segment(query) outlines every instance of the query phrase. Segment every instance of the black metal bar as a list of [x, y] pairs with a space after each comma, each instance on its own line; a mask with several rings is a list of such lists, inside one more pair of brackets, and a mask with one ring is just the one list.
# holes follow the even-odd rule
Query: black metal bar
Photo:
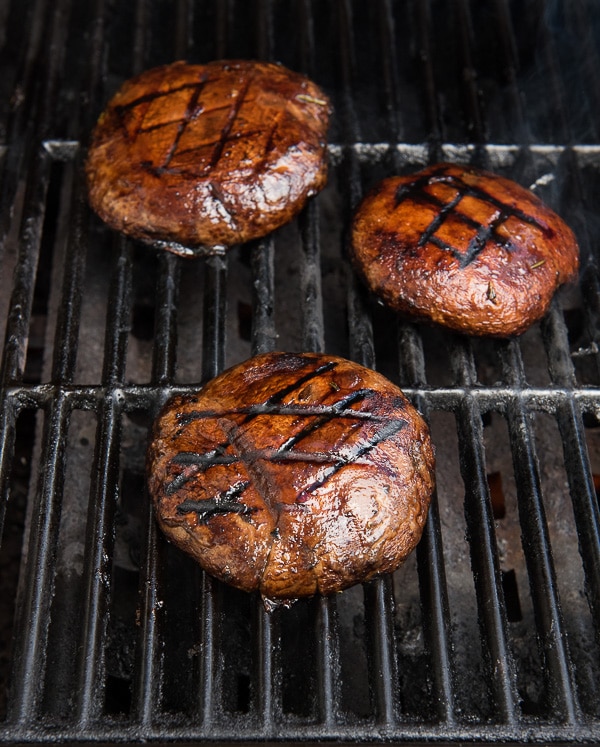
[[[600, 509], [594, 484], [581, 413], [572, 398], [567, 398], [557, 407], [557, 419], [562, 439], [566, 466], [579, 540], [579, 544], [586, 580], [586, 591], [598, 640], [600, 640]], [[567, 328], [557, 303], [553, 303], [550, 311], [541, 324], [542, 334], [548, 357], [548, 367], [553, 385], [566, 388], [575, 387], [576, 379], [570, 351]]]
[[273, 34], [272, 11], [270, 0], [256, 0], [256, 10], [255, 14], [256, 20], [256, 47], [258, 59], [270, 60], [273, 48]]
[[218, 680], [215, 672], [217, 659], [216, 650], [216, 632], [217, 620], [215, 591], [218, 584], [207, 574], [203, 572], [201, 583], [201, 605], [200, 632], [201, 650], [199, 664], [200, 689], [198, 706], [200, 719], [204, 730], [209, 731], [214, 720], [215, 702], [215, 685]]
[[[465, 512], [482, 638], [487, 667], [487, 673], [494, 699], [494, 709], [503, 723], [512, 724], [517, 720], [518, 695], [516, 691], [514, 661], [508, 642], [507, 623], [494, 527], [494, 523], [486, 474], [483, 447], [483, 429], [480, 411], [474, 398], [467, 394], [460, 403], [456, 412], [460, 454], [460, 466], [465, 488]], [[477, 380], [471, 350], [457, 339], [451, 354], [452, 364], [458, 381], [473, 383]]]
[[[380, 0], [377, 4], [377, 29], [381, 47], [376, 51], [376, 55], [381, 58], [383, 91], [384, 91], [390, 126], [390, 142], [391, 146], [402, 140], [404, 127], [398, 72], [398, 52], [394, 37], [395, 29], [395, 19], [391, 0]], [[395, 147], [393, 152], [397, 153]]]
[[43, 147], [34, 159], [27, 183], [27, 188], [20, 235], [18, 261], [13, 279], [13, 289], [6, 324], [3, 359], [0, 374], [0, 384], [4, 386], [21, 380], [24, 372], [27, 352], [27, 346], [36, 273], [39, 257], [40, 245], [46, 206], [46, 197], [50, 176], [51, 159]]
[[132, 249], [128, 241], [119, 237], [117, 241], [110, 292], [105, 340], [103, 379], [106, 388], [106, 396], [99, 409], [95, 456], [87, 523], [84, 565], [85, 605], [82, 615], [80, 654], [78, 665], [77, 717], [82, 729], [99, 715], [103, 706], [104, 683], [104, 641], [107, 623], [106, 614], [109, 604], [111, 569], [110, 561], [113, 538], [113, 519], [118, 491], [121, 416], [123, 399], [118, 387], [124, 379], [131, 303]]
[[[205, 259], [205, 276], [203, 326], [203, 349], [202, 372], [203, 381], [212, 379], [223, 370], [225, 357], [227, 298], [226, 294], [227, 258], [223, 252], [219, 252]], [[203, 571], [199, 582], [200, 606], [200, 632], [201, 652], [199, 660], [199, 715], [205, 728], [209, 728], [215, 717], [215, 697], [219, 682], [217, 640], [219, 585]]]
[[443, 136], [433, 61], [433, 50], [431, 40], [431, 27], [432, 23], [430, 1], [426, 0], [422, 2], [416, 2], [416, 9], [418, 28], [419, 59], [422, 71], [423, 85], [425, 96], [424, 106], [427, 114], [426, 119], [428, 123], [429, 131], [425, 138], [429, 145], [429, 159], [432, 163], [440, 160], [441, 154], [441, 143]]
[[455, 5], [455, 9], [458, 19], [458, 28], [460, 41], [459, 50], [461, 57], [461, 82], [463, 90], [463, 96], [467, 118], [467, 128], [469, 139], [479, 144], [486, 139], [485, 124], [480, 102], [480, 86], [477, 76], [477, 69], [473, 59], [472, 46], [472, 25], [468, 3], [464, 0], [460, 0]]
[[79, 333], [81, 303], [84, 281], [87, 246], [86, 221], [88, 214], [82, 194], [79, 176], [81, 164], [79, 158], [75, 163], [75, 173], [71, 203], [70, 216], [72, 216], [65, 255], [64, 264], [63, 284], [56, 325], [52, 371], [52, 381], [70, 385], [74, 381]]
[[318, 601], [317, 613], [315, 617], [315, 631], [317, 650], [317, 699], [319, 723], [331, 727], [338, 719], [340, 707], [340, 685], [339, 634], [337, 622], [337, 611], [335, 598], [329, 597], [320, 597]]
[[[540, 743], [596, 743], [598, 736], [597, 726], [592, 723], [575, 727], [544, 723], [535, 725], [527, 724], [514, 725], [461, 723], [451, 726], [423, 723], [400, 723], [394, 727], [385, 728], [378, 724], [339, 723], [331, 730], [320, 724], [291, 722], [285, 725], [285, 740], [289, 742], [310, 743], [334, 742], [341, 747], [349, 747], [357, 743], [357, 735], [360, 730], [360, 742], [384, 745], [394, 743], [481, 743], [506, 745], [531, 742], [532, 730]], [[144, 728], [139, 724], [107, 719], [86, 729], [70, 724], [47, 727], [52, 733], [47, 743], [101, 742], [134, 745], [147, 741], [180, 743], [199, 742], [239, 742], [241, 738], [273, 747], [281, 742], [281, 729], [276, 729], [266, 738], [262, 728], [251, 720], [243, 722], [225, 719], [207, 728], [194, 723], [173, 720]], [[27, 724], [13, 728], [10, 734], [0, 732], [0, 744], [35, 743], [40, 737], [40, 726]]]
[[591, 104], [592, 115], [588, 118], [586, 126], [590, 128], [591, 137], [594, 142], [598, 142], [600, 129], [598, 123], [598, 114], [600, 110], [600, 93], [595, 83], [600, 65], [599, 53], [594, 36], [594, 21], [592, 11], [594, 6], [584, 1], [576, 0], [576, 2], [570, 3], [565, 7], [574, 18], [574, 34], [578, 42], [578, 49], [581, 53], [582, 61], [581, 68], [585, 73], [587, 78], [580, 87], [582, 93]]
[[[561, 715], [567, 722], [574, 723], [578, 717], [578, 708], [573, 681], [572, 666], [567, 648], [548, 531], [544, 510], [530, 418], [518, 398], [513, 397], [507, 404], [507, 417], [517, 488], [522, 538], [539, 638], [546, 664], [546, 681], [550, 707], [556, 716]], [[514, 382], [522, 377], [522, 367], [516, 347], [513, 342], [504, 349], [504, 369]]]
[[[274, 315], [275, 311], [274, 243], [272, 235], [252, 243], [250, 248], [253, 285], [252, 304], [253, 308], [252, 321], [252, 355], [271, 352], [275, 349], [277, 337]], [[280, 705], [274, 694], [274, 685], [282, 679], [277, 663], [277, 654], [280, 644], [279, 637], [275, 635], [273, 617], [259, 604], [256, 627], [257, 657], [255, 673], [257, 712], [264, 729], [268, 731], [273, 726], [276, 708]], [[260, 6], [263, 14], [258, 25], [259, 33], [259, 54], [266, 56], [271, 47], [268, 32], [269, 19], [265, 17], [267, 6], [262, 2]]]
[[364, 584], [366, 624], [370, 644], [369, 651], [371, 662], [371, 685], [375, 707], [375, 718], [378, 724], [388, 727], [396, 722], [397, 714], [397, 703], [398, 681], [394, 643], [393, 612], [393, 593], [390, 575], [376, 579], [372, 583]]
[[[390, 584], [385, 579], [379, 579], [365, 589], [366, 610], [369, 618], [367, 625], [370, 631], [370, 676], [376, 702], [377, 720], [384, 725], [393, 724], [395, 717], [395, 695], [397, 691], [394, 644], [393, 636], [387, 635], [392, 629], [393, 601]], [[355, 57], [351, 3], [341, 2], [338, 7], [338, 23], [341, 84], [343, 99], [346, 137], [353, 142], [360, 142], [361, 137], [352, 93], [356, 62]], [[348, 281], [348, 314], [350, 341], [350, 357], [366, 367], [374, 368], [375, 362], [372, 321], [368, 312], [366, 293], [353, 275]], [[344, 155], [349, 177], [344, 187], [347, 216], [360, 198], [362, 191], [358, 163], [353, 149], [348, 149]]]
[[596, 633], [596, 637], [600, 642], [600, 509], [592, 475], [583, 422], [580, 409], [573, 399], [567, 399], [558, 406], [557, 419], [563, 444], [567, 474], [577, 529], [580, 551], [585, 575], [586, 593]]
[[[466, 395], [476, 402], [481, 412], [488, 411], [504, 412], [508, 401], [515, 391], [508, 386], [484, 387], [476, 384], [470, 385], [459, 384], [451, 386], [404, 386], [403, 390], [410, 399], [424, 397], [432, 410], [455, 412]], [[97, 410], [106, 395], [106, 389], [103, 385], [85, 386], [75, 385], [58, 387], [49, 384], [10, 387], [5, 390], [7, 399], [12, 399], [23, 407], [44, 408], [60, 391], [70, 400], [72, 409]], [[554, 415], [562, 404], [572, 398], [578, 408], [584, 411], [594, 412], [600, 404], [600, 395], [596, 387], [579, 387], [572, 390], [549, 386], [530, 386], [518, 393], [527, 410], [543, 412]], [[165, 387], [148, 384], [127, 384], [118, 388], [125, 410], [149, 409], [165, 395]], [[177, 394], [191, 393], [197, 390], [197, 383], [185, 384], [173, 384], [168, 393]]]
[[534, 611], [545, 662], [549, 705], [554, 715], [572, 723], [577, 721], [579, 712], [573, 684], [572, 666], [567, 648], [554, 569], [551, 556], [550, 543], [542, 500], [538, 471], [529, 419], [516, 400], [507, 405], [507, 416], [517, 487], [520, 523], [522, 528], [523, 547], [528, 569]]
[[[0, 260], [3, 254], [4, 244], [13, 211], [15, 196], [24, 166], [33, 160], [39, 144], [50, 132], [55, 100], [57, 80], [62, 60], [60, 51], [64, 46], [66, 28], [65, 17], [70, 0], [61, 0], [57, 3], [39, 0], [32, 9], [29, 30], [28, 43], [24, 45], [14, 97], [17, 104], [8, 125], [8, 146], [0, 187]], [[39, 75], [39, 69], [43, 65], [44, 75]]]
[[276, 688], [279, 683], [277, 671], [273, 653], [279, 646], [278, 638], [275, 633], [272, 613], [267, 612], [263, 604], [258, 603], [256, 607], [256, 703], [256, 711], [261, 724], [266, 734], [272, 731], [279, 706]]
[[224, 253], [220, 252], [208, 257], [205, 261], [205, 278], [203, 324], [203, 345], [202, 378], [206, 380], [213, 378], [223, 369], [224, 363], [225, 338], [227, 302], [226, 288], [227, 270], [227, 260]]
[[157, 715], [157, 706], [160, 692], [161, 670], [161, 657], [159, 632], [162, 603], [159, 597], [159, 578], [162, 560], [157, 541], [157, 527], [152, 511], [149, 505], [143, 555], [144, 564], [140, 577], [140, 616], [139, 621], [140, 629], [138, 637], [132, 688], [132, 716], [134, 721], [145, 727], [150, 726]]
[[336, 26], [338, 33], [339, 56], [340, 86], [342, 96], [341, 100], [342, 108], [338, 113], [343, 122], [346, 142], [357, 143], [363, 142], [360, 127], [353, 95], [356, 63], [353, 38], [352, 5], [348, 0], [341, 0], [336, 6], [337, 13]]
[[91, 486], [86, 536], [86, 552], [84, 560], [84, 580], [85, 588], [81, 638], [77, 671], [77, 721], [80, 728], [84, 729], [97, 719], [102, 711], [104, 691], [105, 642], [111, 573], [112, 525], [117, 494], [121, 406], [118, 394], [108, 395], [99, 415], [96, 453], [94, 459], [96, 465]]
[[303, 321], [303, 350], [308, 351], [323, 352], [325, 345], [324, 335], [323, 302], [321, 284], [318, 202], [312, 200], [300, 216], [300, 224], [303, 254], [303, 264], [300, 275]]
[[299, 61], [298, 69], [310, 77], [314, 78], [315, 62], [315, 48], [314, 21], [309, 0], [297, 0], [298, 35]]
[[274, 242], [271, 236], [253, 243], [251, 250], [251, 262], [253, 281], [253, 301], [252, 346], [254, 354], [272, 351], [276, 345], [277, 335], [274, 320], [275, 305], [274, 290]]
[[65, 397], [58, 396], [54, 400], [44, 424], [43, 445], [40, 462], [43, 467], [38, 473], [38, 483], [30, 516], [30, 527], [27, 539], [27, 558], [17, 607], [16, 634], [13, 649], [13, 669], [11, 677], [11, 691], [8, 703], [8, 721], [24, 725], [35, 719], [42, 690], [46, 656], [46, 645], [50, 607], [52, 596], [54, 568], [64, 469], [64, 452], [69, 409]]
[[498, 37], [502, 42], [501, 47], [503, 58], [503, 64], [502, 68], [506, 79], [509, 104], [511, 108], [510, 121], [516, 134], [515, 140], [525, 145], [531, 141], [531, 135], [526, 117], [522, 94], [519, 88], [517, 71], [519, 67], [518, 51], [514, 34], [512, 27], [509, 9], [505, 0], [495, 0]]
[[[425, 631], [435, 686], [434, 697], [435, 710], [441, 722], [448, 724], [454, 723], [456, 715], [455, 699], [454, 668], [452, 648], [451, 622], [443, 550], [442, 535], [437, 492], [433, 493], [423, 536], [417, 548], [418, 565]], [[425, 364], [421, 339], [413, 325], [401, 324], [399, 329], [401, 381], [420, 386], [426, 383]], [[425, 419], [429, 420], [430, 410], [426, 397], [418, 396], [412, 401]]]
[[156, 293], [156, 310], [153, 357], [152, 380], [155, 384], [166, 386], [172, 383], [176, 365], [177, 337], [177, 313], [179, 294], [179, 283], [181, 264], [179, 258], [169, 252], [165, 252], [160, 255], [158, 260], [159, 268]]
[[[517, 489], [520, 522], [522, 530], [522, 543], [528, 571], [535, 618], [542, 652], [546, 666], [545, 676], [550, 709], [568, 722], [576, 722], [580, 714], [573, 681], [572, 667], [566, 641], [555, 573], [552, 559], [550, 542], [543, 504], [537, 460], [530, 417], [517, 397], [512, 397], [507, 404], [507, 417]], [[525, 377], [519, 349], [514, 341], [502, 347], [504, 378], [517, 390], [524, 385]]]
[[9, 499], [9, 481], [14, 454], [16, 421], [18, 414], [18, 408], [14, 398], [6, 396], [5, 392], [0, 388], [0, 512], [0, 544], [2, 540], [7, 503]]

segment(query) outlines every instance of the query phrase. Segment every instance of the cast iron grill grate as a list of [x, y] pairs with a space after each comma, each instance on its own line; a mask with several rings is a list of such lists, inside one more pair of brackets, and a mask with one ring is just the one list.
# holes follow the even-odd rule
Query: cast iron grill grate
[[[0, 385], [0, 583], [0, 736], [4, 742], [185, 740], [302, 741], [576, 741], [600, 739], [600, 524], [595, 478], [600, 472], [599, 307], [596, 204], [600, 189], [599, 10], [593, 2], [430, 2], [281, 0], [131, 3], [17, 0], [2, 7], [4, 92], [0, 230], [3, 239], [0, 308], [5, 332]], [[438, 456], [438, 492], [419, 549], [395, 576], [268, 615], [257, 599], [215, 583], [161, 538], [153, 521], [144, 485], [144, 454], [150, 420], [169, 393], [185, 390], [253, 353], [276, 349], [327, 350], [380, 370], [401, 385], [430, 421]], [[330, 143], [331, 183], [294, 223], [262, 241], [204, 260], [184, 260], [117, 237], [88, 212], [80, 167], [91, 124], [118, 83], [141, 69], [179, 58], [200, 61], [221, 57], [268, 57], [309, 74], [331, 94], [336, 110]], [[344, 254], [345, 232], [353, 205], [376, 178], [442, 159], [470, 162], [499, 171], [534, 189], [574, 227], [583, 248], [581, 282], [561, 295], [543, 322], [516, 341], [474, 340], [406, 323], [374, 304], [354, 279]]]

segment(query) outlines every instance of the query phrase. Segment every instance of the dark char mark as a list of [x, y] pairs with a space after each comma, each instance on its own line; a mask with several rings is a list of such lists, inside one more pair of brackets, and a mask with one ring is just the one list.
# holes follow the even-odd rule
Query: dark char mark
[[[230, 444], [229, 439], [220, 443], [210, 454], [209, 463], [205, 464], [194, 461], [188, 465], [196, 469], [184, 470], [165, 486], [165, 494], [171, 495], [177, 492], [182, 486], [196, 475], [199, 469], [205, 470], [218, 463], [217, 459], [223, 456]], [[292, 383], [271, 395], [262, 406], [275, 408], [280, 404], [284, 397], [312, 379], [335, 368], [338, 364], [334, 361], [330, 361], [298, 378]], [[179, 422], [182, 427], [197, 419], [198, 413], [192, 412], [181, 416]], [[247, 414], [241, 424], [244, 425], [262, 413], [258, 411], [252, 411]], [[177, 464], [177, 455], [169, 462]], [[203, 461], [202, 455], [193, 454], [196, 457]], [[184, 455], [180, 455], [184, 459], [189, 458]], [[199, 417], [206, 417], [202, 413]]]
[[249, 76], [244, 82], [238, 94], [231, 107], [221, 132], [219, 140], [216, 144], [210, 160], [205, 170], [206, 174], [210, 173], [215, 167], [221, 157], [224, 148], [230, 133], [253, 80], [253, 76]]
[[[401, 185], [397, 190], [395, 196], [395, 208], [408, 199], [418, 202], [432, 204], [439, 209], [439, 212], [421, 236], [418, 243], [419, 248], [430, 242], [456, 256], [462, 269], [470, 264], [484, 248], [488, 241], [492, 241], [509, 252], [511, 243], [497, 233], [497, 229], [511, 216], [536, 227], [546, 236], [553, 236], [553, 230], [543, 225], [532, 216], [517, 208], [500, 201], [481, 188], [467, 185], [458, 177], [447, 174], [443, 167], [410, 183]], [[434, 235], [450, 214], [477, 231], [464, 254]], [[489, 203], [500, 211], [498, 215], [489, 225], [483, 225], [455, 209], [466, 195]], [[458, 190], [457, 195], [447, 204], [424, 189], [431, 184], [440, 181], [446, 182]]]
[[290, 450], [302, 440], [306, 437], [344, 412], [351, 404], [361, 401], [374, 394], [373, 390], [367, 389], [362, 389], [354, 392], [335, 403], [329, 410], [318, 417], [312, 422], [308, 424], [297, 433], [291, 437], [279, 447], [279, 452], [285, 452]]
[[[331, 361], [307, 373], [292, 383], [272, 395], [261, 405], [256, 405], [245, 408], [241, 408], [238, 412], [248, 412], [247, 417], [241, 422], [244, 424], [261, 414], [265, 414], [274, 406], [280, 404], [284, 397], [296, 390], [299, 387], [314, 378], [333, 369], [337, 366], [337, 362]], [[179, 419], [180, 424], [184, 426], [192, 422], [197, 419], [201, 419], [212, 416], [223, 415], [222, 413], [207, 411], [193, 411], [181, 415]]]
[[161, 168], [166, 169], [169, 165], [177, 150], [180, 139], [190, 123], [198, 114], [197, 109], [199, 99], [208, 79], [208, 75], [204, 72], [191, 96], [183, 118], [180, 123], [172, 145]]
[[176, 455], [170, 460], [170, 464], [184, 467], [197, 467], [194, 471], [185, 470], [176, 477], [166, 486], [165, 491], [167, 495], [173, 494], [199, 471], [205, 472], [210, 467], [221, 465], [228, 465], [240, 462], [252, 463], [260, 459], [277, 462], [290, 461], [299, 461], [317, 463], [331, 463], [335, 457], [328, 453], [292, 451], [293, 447], [309, 435], [343, 412], [350, 412], [343, 409], [353, 403], [374, 394], [373, 390], [363, 389], [355, 392], [341, 400], [285, 442], [277, 449], [259, 449], [246, 451], [242, 454], [226, 454], [225, 450], [230, 442], [221, 443], [217, 448], [202, 454], [197, 452], [182, 452]]
[[360, 446], [351, 453], [349, 457], [340, 457], [332, 466], [325, 470], [322, 476], [306, 488], [298, 495], [297, 502], [302, 503], [306, 501], [314, 491], [321, 487], [334, 475], [344, 467], [354, 462], [372, 450], [379, 444], [393, 436], [407, 425], [407, 421], [400, 419], [393, 419], [381, 427], [373, 436], [370, 440]]
[[243, 515], [251, 513], [252, 509], [244, 504], [238, 503], [236, 499], [242, 494], [249, 484], [246, 480], [235, 484], [226, 491], [224, 491], [213, 498], [200, 501], [188, 500], [181, 503], [177, 508], [177, 513], [182, 514], [196, 512], [200, 523], [205, 523], [215, 515], [231, 513], [237, 513]]

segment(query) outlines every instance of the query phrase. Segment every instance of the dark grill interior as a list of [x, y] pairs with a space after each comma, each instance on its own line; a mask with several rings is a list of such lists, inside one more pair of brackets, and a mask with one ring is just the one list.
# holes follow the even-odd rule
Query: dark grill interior
[[[0, 4], [1, 48], [0, 318], [5, 331], [0, 384], [0, 737], [4, 742], [185, 740], [500, 741], [600, 741], [600, 416], [598, 235], [600, 186], [600, 6], [592, 0], [536, 1], [251, 0], [207, 1], [8, 0]], [[419, 549], [396, 574], [328, 599], [314, 599], [268, 615], [258, 599], [215, 583], [164, 540], [155, 527], [143, 478], [148, 425], [168, 394], [186, 389], [256, 352], [273, 349], [328, 351], [376, 368], [401, 386], [430, 421], [437, 454], [437, 493]], [[184, 260], [118, 237], [88, 211], [80, 169], [91, 125], [122, 80], [145, 68], [182, 58], [197, 62], [224, 57], [271, 58], [312, 76], [334, 100], [329, 185], [295, 222], [266, 239], [205, 260]], [[532, 188], [576, 230], [583, 251], [580, 284], [562, 292], [545, 319], [516, 341], [472, 339], [405, 322], [373, 302], [354, 279], [345, 254], [346, 229], [353, 206], [368, 187], [384, 175], [408, 172], [443, 158], [488, 167]]]

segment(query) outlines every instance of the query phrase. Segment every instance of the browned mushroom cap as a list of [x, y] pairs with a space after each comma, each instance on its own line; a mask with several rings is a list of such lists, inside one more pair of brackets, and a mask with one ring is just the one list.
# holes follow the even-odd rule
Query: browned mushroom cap
[[577, 275], [579, 263], [577, 242], [570, 228], [530, 191], [505, 178], [473, 168], [449, 164], [439, 164], [412, 175], [385, 179], [368, 194], [356, 212], [352, 228], [352, 254], [354, 266], [371, 290], [392, 308], [411, 317], [431, 321], [472, 335], [509, 336], [519, 334], [544, 315], [557, 288]]
[[320, 190], [326, 182], [326, 135], [331, 107], [325, 94], [310, 80], [277, 64], [248, 61], [218, 61], [201, 66], [179, 62], [147, 71], [126, 82], [109, 103], [94, 131], [86, 165], [90, 204], [103, 220], [114, 228], [146, 242], [163, 244], [166, 248], [185, 254], [203, 253], [202, 247], [227, 246], [265, 235], [290, 220], [304, 205], [308, 197]]
[[299, 597], [331, 593], [397, 568], [421, 538], [433, 485], [433, 452], [426, 424], [399, 389], [380, 374], [340, 358], [315, 354], [271, 353], [255, 357], [223, 373], [194, 395], [174, 397], [157, 418], [148, 457], [148, 481], [159, 524], [167, 536], [217, 578], [246, 591], [257, 590], [272, 603], [290, 603]]

